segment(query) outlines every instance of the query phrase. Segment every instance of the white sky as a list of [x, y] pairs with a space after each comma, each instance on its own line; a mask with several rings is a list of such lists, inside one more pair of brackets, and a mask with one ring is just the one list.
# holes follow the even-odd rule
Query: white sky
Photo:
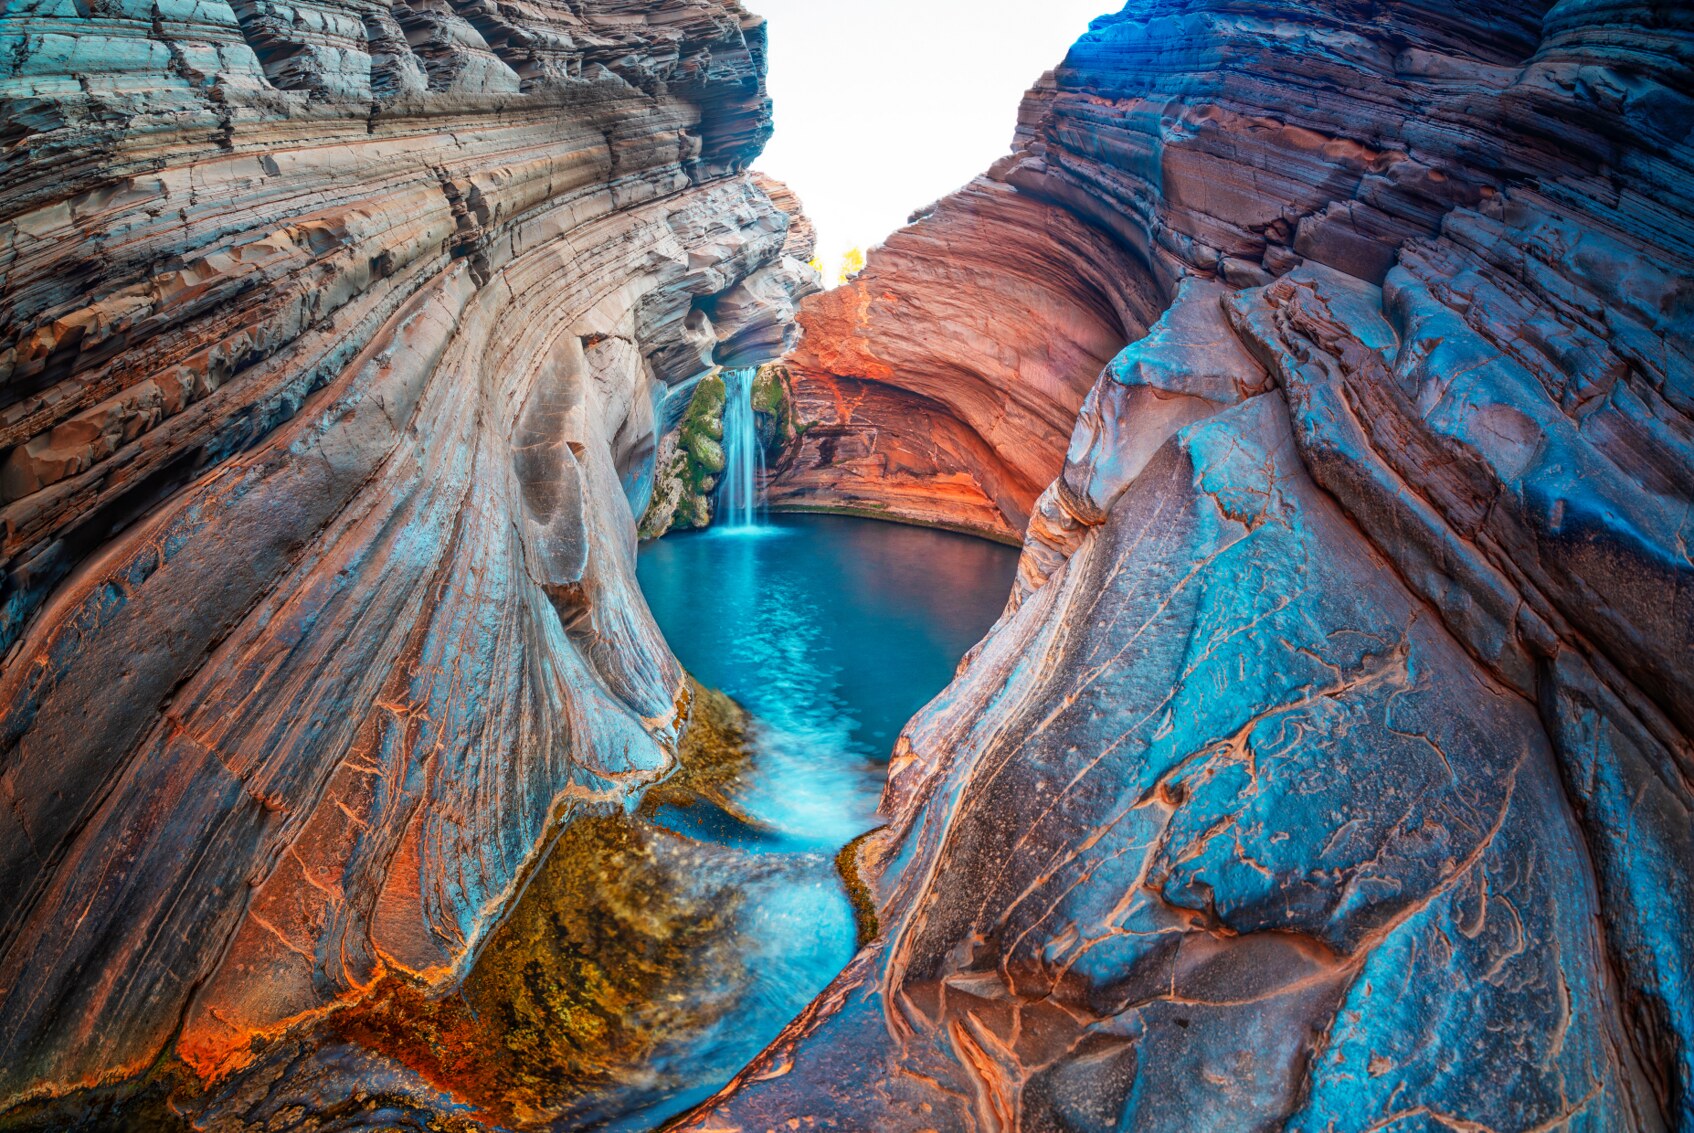
[[827, 281], [832, 283], [842, 254], [851, 246], [869, 248], [903, 225], [911, 212], [958, 188], [1009, 150], [1020, 97], [1045, 70], [1055, 67], [1092, 18], [1122, 5], [1109, 0], [749, 0], [746, 6], [769, 19], [769, 86], [775, 102], [775, 135], [756, 167], [791, 184], [816, 224]]

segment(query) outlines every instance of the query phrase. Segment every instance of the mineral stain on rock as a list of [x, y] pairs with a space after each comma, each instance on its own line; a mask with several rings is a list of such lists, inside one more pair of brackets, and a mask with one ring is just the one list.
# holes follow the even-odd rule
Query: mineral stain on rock
[[[397, 976], [384, 979], [357, 1006], [335, 1015], [330, 1026], [339, 1038], [403, 1064], [492, 1124], [518, 1129], [649, 1129], [717, 1088], [758, 1046], [746, 1046], [726, 1062], [718, 1047], [725, 1032], [780, 1026], [784, 1019], [748, 1002], [750, 993], [783, 998], [781, 984], [757, 990], [759, 954], [788, 942], [749, 943], [769, 923], [758, 904], [782, 889], [816, 884], [815, 870], [797, 874], [767, 843], [775, 835], [739, 803], [754, 769], [754, 721], [726, 695], [691, 682], [677, 773], [649, 790], [637, 812], [580, 817], [568, 824], [459, 988], [443, 996]], [[664, 810], [715, 814], [705, 838], [698, 827], [685, 835], [657, 820]], [[814, 911], [810, 931], [826, 941], [835, 930], [826, 911]], [[788, 989], [789, 1011], [797, 1010], [809, 993]], [[836, 967], [845, 962], [850, 937], [842, 934]], [[874, 916], [860, 898], [854, 911]], [[875, 930], [860, 922], [860, 940]]]

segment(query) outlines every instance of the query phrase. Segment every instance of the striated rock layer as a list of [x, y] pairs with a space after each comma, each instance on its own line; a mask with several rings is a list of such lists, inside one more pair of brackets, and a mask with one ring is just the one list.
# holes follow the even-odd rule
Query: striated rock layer
[[[1003, 620], [902, 738], [883, 803], [890, 826], [861, 853], [883, 934], [785, 1036], [687, 1126], [704, 1132], [812, 1125], [859, 1129], [1654, 1130], [1694, 1126], [1694, 561], [1694, 8], [1635, 0], [1304, 4], [1294, 0], [1138, 0], [1095, 25], [1027, 99], [1013, 156], [888, 243], [853, 287], [810, 301], [792, 371], [814, 427], [773, 490], [803, 504], [881, 504], [904, 515], [1028, 533], [1017, 593]], [[1116, 330], [1133, 343], [1079, 385]]]
[[634, 584], [634, 512], [644, 507], [662, 391], [712, 365], [775, 355], [806, 270], [784, 252], [790, 220], [743, 168], [770, 132], [762, 22], [731, 0], [587, 0], [516, 6], [430, 2], [140, 5], [15, 5], [4, 18], [0, 390], [0, 651], [0, 1111], [132, 1079], [164, 1058], [213, 1088], [194, 1102], [214, 1125], [364, 1127], [454, 1105], [374, 1053], [296, 1039], [386, 978], [453, 988], [560, 825], [578, 812], [616, 809], [672, 766], [683, 681]]
[[1059, 472], [1066, 438], [1095, 375], [1126, 341], [1139, 337], [1159, 312], [1157, 294], [1113, 249], [1110, 239], [1059, 206], [986, 177], [932, 207], [923, 221], [892, 236], [854, 281], [804, 302], [800, 312], [801, 342], [788, 359], [798, 414], [812, 424], [767, 488], [770, 505], [893, 515], [1017, 542], [1035, 499]]

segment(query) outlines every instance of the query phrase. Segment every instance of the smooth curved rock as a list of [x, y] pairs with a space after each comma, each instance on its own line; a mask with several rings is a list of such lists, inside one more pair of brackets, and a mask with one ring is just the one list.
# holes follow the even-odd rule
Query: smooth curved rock
[[[1005, 357], [1089, 350], [1100, 324], [992, 318], [1004, 296], [909, 251], [950, 234], [955, 260], [1033, 241], [1020, 217], [1040, 208], [1066, 216], [1062, 249], [1095, 248], [1091, 273], [1161, 302], [1091, 386], [1029, 521], [1019, 585], [1007, 615], [902, 738], [883, 805], [890, 824], [860, 855], [885, 931], [801, 1020], [686, 1128], [1065, 1129], [1677, 1129], [1694, 1127], [1694, 713], [1694, 560], [1694, 363], [1694, 22], [1686, 5], [1618, 0], [1315, 6], [1277, 0], [1139, 0], [1094, 26], [1025, 101], [1013, 156], [875, 253], [859, 285], [809, 301], [796, 369], [799, 398], [817, 407], [849, 380], [969, 428], [982, 447], [930, 445], [894, 489], [873, 468], [884, 416], [825, 418], [848, 462], [804, 450], [776, 486], [799, 502], [907, 496], [950, 510], [958, 478], [983, 483], [1035, 449], [978, 425], [1027, 406], [1026, 385], [998, 368]], [[964, 243], [952, 217], [991, 192], [1005, 205]], [[1018, 528], [1022, 512], [986, 490], [972, 501]], [[959, 310], [978, 312], [975, 337], [949, 336]]]
[[244, 1], [183, 6], [26, 6], [9, 14], [1, 91], [8, 146], [0, 167], [6, 276], [0, 303], [0, 501], [4, 511], [0, 774], [0, 1110], [128, 1081], [166, 1059], [215, 1092], [182, 1094], [179, 1106], [219, 1128], [286, 1120], [282, 1099], [302, 1089], [321, 1128], [381, 1119], [383, 1095], [451, 1116], [435, 1090], [369, 1054], [323, 1047], [312, 1025], [389, 976], [448, 990], [460, 979], [552, 836], [575, 814], [619, 808], [673, 765], [683, 679], [634, 583], [635, 526], [625, 492], [650, 464], [661, 391], [712, 364], [719, 349], [776, 355], [804, 270], [785, 253], [792, 222], [743, 168], [769, 135], [761, 21], [730, 0], [507, 5], [325, 1], [288, 6]]
[[1062, 209], [982, 177], [875, 251], [866, 270], [845, 286], [811, 298], [801, 306], [801, 343], [786, 361], [794, 380], [798, 413], [813, 424], [767, 488], [770, 505], [885, 513], [1016, 541], [1036, 497], [1059, 471], [1070, 426], [1099, 368], [1158, 314], [1158, 299], [1112, 250], [1111, 241]]

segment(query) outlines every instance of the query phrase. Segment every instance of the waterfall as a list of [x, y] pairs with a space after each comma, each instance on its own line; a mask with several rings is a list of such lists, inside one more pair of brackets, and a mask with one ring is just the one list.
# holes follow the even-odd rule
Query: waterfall
[[752, 389], [755, 369], [727, 369], [723, 373], [726, 389], [722, 444], [725, 457], [725, 468], [718, 496], [718, 526], [728, 529], [755, 527], [758, 522], [758, 500], [759, 482], [764, 470], [764, 452], [758, 436], [756, 418], [752, 404]]

